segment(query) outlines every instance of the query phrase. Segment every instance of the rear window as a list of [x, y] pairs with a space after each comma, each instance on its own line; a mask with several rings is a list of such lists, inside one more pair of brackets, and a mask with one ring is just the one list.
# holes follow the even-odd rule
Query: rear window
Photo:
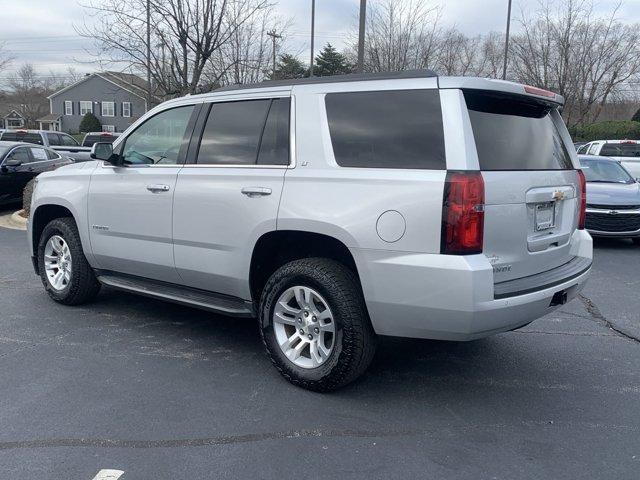
[[476, 91], [464, 91], [473, 131], [481, 170], [552, 170], [573, 169], [570, 155], [559, 130], [567, 128], [562, 124], [558, 125], [551, 116], [551, 107], [527, 101], [518, 96]]
[[616, 144], [608, 143], [602, 146], [600, 153], [601, 156], [628, 157], [640, 157], [640, 144], [632, 143], [620, 143]]
[[86, 135], [83, 141], [82, 146], [87, 147], [92, 147], [95, 143], [99, 142], [104, 143], [104, 142], [113, 143], [116, 138], [118, 138], [113, 135], [96, 135]]
[[38, 133], [18, 132], [10, 131], [5, 131], [2, 135], [1, 139], [4, 141], [15, 141], [29, 143], [38, 144], [42, 145], [43, 143], [42, 136]]
[[379, 91], [336, 93], [327, 94], [325, 100], [328, 122], [336, 162], [343, 167], [417, 169], [434, 169], [441, 170], [446, 168], [443, 129], [439, 94], [437, 90], [398, 90], [396, 91]]

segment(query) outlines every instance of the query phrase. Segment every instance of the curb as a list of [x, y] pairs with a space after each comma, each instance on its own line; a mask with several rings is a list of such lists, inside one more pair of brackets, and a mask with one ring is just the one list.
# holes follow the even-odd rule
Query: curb
[[0, 227], [3, 227], [11, 229], [20, 230], [26, 231], [27, 227], [27, 219], [22, 217], [20, 214], [24, 210], [20, 210], [13, 213], [0, 216]]

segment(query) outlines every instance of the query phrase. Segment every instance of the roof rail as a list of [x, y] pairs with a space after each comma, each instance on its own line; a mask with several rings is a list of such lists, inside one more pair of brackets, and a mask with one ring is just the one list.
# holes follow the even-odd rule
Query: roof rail
[[216, 89], [214, 92], [276, 87], [283, 86], [291, 86], [313, 84], [334, 83], [364, 81], [400, 79], [423, 78], [438, 77], [434, 71], [424, 69], [418, 70], [408, 70], [393, 72], [362, 73], [341, 75], [302, 78], [298, 79], [276, 80], [271, 80], [253, 84], [240, 84], [230, 85]]

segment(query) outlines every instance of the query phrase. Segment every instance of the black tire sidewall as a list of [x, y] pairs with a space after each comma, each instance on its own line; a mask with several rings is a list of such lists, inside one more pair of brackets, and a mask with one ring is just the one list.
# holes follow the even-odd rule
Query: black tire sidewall
[[[82, 248], [77, 241], [77, 235], [64, 219], [56, 219], [47, 224], [42, 232], [38, 246], [38, 268], [42, 282], [48, 294], [56, 300], [63, 301], [67, 299], [71, 293], [73, 289], [78, 287], [77, 283], [80, 281], [76, 272], [80, 262], [81, 255], [84, 255]], [[50, 238], [56, 235], [62, 237], [65, 241], [70, 249], [72, 265], [71, 280], [69, 284], [62, 290], [57, 290], [52, 287], [47, 278], [44, 262], [44, 253], [45, 247]]]
[[[301, 261], [295, 261], [285, 265], [275, 272], [266, 284], [260, 303], [259, 322], [262, 339], [274, 364], [289, 381], [295, 384], [312, 390], [323, 391], [331, 390], [342, 385], [344, 380], [350, 377], [350, 373], [354, 366], [354, 355], [358, 332], [352, 328], [352, 322], [369, 322], [364, 305], [353, 305], [352, 299], [347, 296], [343, 290], [347, 288], [357, 288], [345, 277], [342, 286], [317, 279], [312, 263]], [[328, 360], [318, 367], [310, 369], [299, 367], [288, 359], [278, 344], [273, 326], [273, 314], [276, 303], [282, 293], [291, 286], [305, 286], [314, 289], [324, 298], [332, 312], [336, 328], [336, 334], [332, 351]], [[345, 273], [346, 268], [341, 266], [338, 272]], [[326, 260], [334, 265], [338, 263]], [[358, 313], [354, 315], [354, 308]]]

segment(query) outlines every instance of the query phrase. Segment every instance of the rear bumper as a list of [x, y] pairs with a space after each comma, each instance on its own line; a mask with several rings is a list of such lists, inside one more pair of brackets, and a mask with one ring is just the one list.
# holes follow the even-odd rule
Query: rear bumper
[[504, 298], [495, 298], [492, 267], [484, 255], [458, 256], [389, 252], [374, 250], [352, 250], [358, 266], [367, 306], [374, 329], [378, 334], [395, 336], [449, 340], [471, 340], [518, 328], [553, 311], [558, 306], [551, 303], [559, 297], [568, 302], [581, 291], [589, 275], [592, 256], [592, 240], [586, 231], [576, 231], [572, 243], [572, 253], [582, 265], [581, 270], [568, 272], [564, 280], [557, 278], [551, 286], [542, 286], [537, 290]]

